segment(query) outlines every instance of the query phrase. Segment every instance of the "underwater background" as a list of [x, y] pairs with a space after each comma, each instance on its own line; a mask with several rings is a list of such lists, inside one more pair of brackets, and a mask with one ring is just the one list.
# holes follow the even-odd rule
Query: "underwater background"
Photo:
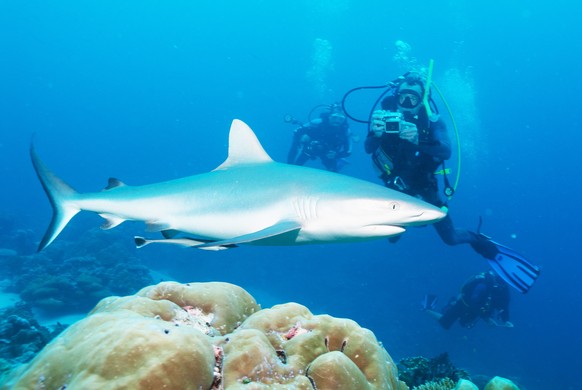
[[[49, 1], [0, 1], [0, 278], [7, 287], [19, 286], [32, 303], [42, 293], [24, 281], [40, 263], [67, 255], [68, 264], [43, 277], [68, 282], [72, 271], [95, 259], [108, 269], [84, 283], [102, 292], [82, 297], [86, 304], [60, 306], [39, 299], [39, 315], [48, 325], [61, 315], [85, 314], [104, 292], [134, 294], [146, 268], [152, 269], [151, 284], [161, 280], [232, 282], [249, 291], [263, 307], [291, 301], [305, 305], [314, 313], [350, 318], [373, 331], [396, 361], [409, 356], [436, 356], [447, 351], [452, 362], [472, 374], [499, 375], [512, 379], [523, 389], [582, 389], [580, 374], [582, 339], [581, 247], [579, 235], [582, 127], [577, 106], [582, 88], [578, 65], [582, 55], [581, 28], [567, 2], [496, 1], [482, 2], [292, 1]], [[493, 328], [481, 322], [471, 330], [456, 325], [446, 332], [419, 309], [424, 293], [436, 293], [442, 306], [471, 275], [488, 269], [487, 262], [466, 246], [446, 247], [431, 227], [409, 229], [396, 245], [384, 240], [363, 243], [293, 247], [247, 247], [213, 253], [163, 245], [134, 249], [132, 236], [143, 234], [143, 225], [129, 222], [107, 232], [98, 230], [103, 220], [89, 213], [78, 214], [45, 254], [33, 255], [53, 213], [29, 161], [28, 148], [33, 137], [38, 153], [53, 171], [80, 192], [101, 190], [110, 176], [136, 186], [211, 171], [225, 159], [229, 125], [235, 117], [251, 125], [270, 156], [284, 162], [294, 128], [282, 120], [287, 113], [304, 122], [313, 106], [337, 102], [353, 87], [385, 84], [412, 68], [426, 67], [430, 58], [435, 60], [434, 77], [457, 119], [462, 154], [459, 186], [449, 208], [456, 225], [475, 229], [481, 215], [484, 233], [524, 254], [543, 269], [539, 280], [525, 296], [512, 290], [511, 313], [512, 329]], [[342, 173], [380, 183], [363, 148], [367, 126], [350, 121], [352, 132], [361, 138]], [[352, 93], [345, 103], [350, 115], [366, 119], [379, 91]], [[454, 133], [442, 101], [436, 101], [454, 139]], [[115, 290], [129, 279], [136, 283], [136, 289]], [[448, 165], [458, 174], [456, 155]]]

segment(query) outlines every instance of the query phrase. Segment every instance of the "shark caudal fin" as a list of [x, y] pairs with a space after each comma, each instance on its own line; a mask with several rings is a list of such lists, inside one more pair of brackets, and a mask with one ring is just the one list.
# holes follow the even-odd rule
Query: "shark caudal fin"
[[30, 149], [30, 156], [37, 175], [48, 197], [53, 209], [53, 215], [49, 226], [38, 248], [38, 252], [47, 247], [60, 233], [67, 224], [80, 210], [78, 207], [72, 205], [69, 200], [78, 193], [48, 169], [38, 156], [32, 143]]

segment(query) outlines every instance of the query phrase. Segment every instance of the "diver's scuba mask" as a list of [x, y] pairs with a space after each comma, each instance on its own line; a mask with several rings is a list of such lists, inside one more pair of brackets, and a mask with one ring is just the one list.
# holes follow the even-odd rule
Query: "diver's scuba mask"
[[417, 107], [420, 103], [422, 99], [419, 93], [413, 90], [409, 89], [403, 89], [398, 92], [398, 105], [403, 108], [408, 109], [413, 109]]

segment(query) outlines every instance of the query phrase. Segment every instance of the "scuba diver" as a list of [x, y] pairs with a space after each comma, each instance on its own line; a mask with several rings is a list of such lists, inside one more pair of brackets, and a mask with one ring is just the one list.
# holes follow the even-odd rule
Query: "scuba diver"
[[351, 139], [351, 135], [346, 117], [340, 105], [336, 103], [329, 106], [320, 114], [318, 118], [311, 120], [307, 124], [302, 124], [289, 116], [285, 118], [287, 123], [300, 124], [302, 125], [294, 130], [293, 139], [288, 155], [287, 163], [297, 165], [303, 165], [309, 160], [320, 158], [322, 163], [328, 171], [336, 172], [346, 163], [344, 158], [350, 156], [352, 151]]
[[460, 292], [457, 297], [451, 299], [441, 312], [435, 311], [436, 301], [436, 295], [426, 295], [422, 309], [437, 321], [445, 329], [450, 329], [454, 322], [458, 320], [461, 326], [467, 328], [472, 328], [481, 318], [492, 326], [507, 327], [513, 327], [513, 325], [509, 320], [509, 312], [510, 292], [506, 283], [492, 271], [487, 271], [474, 276], [463, 285]]
[[[419, 72], [409, 72], [389, 83], [387, 89], [378, 99], [371, 110], [373, 110], [381, 99], [381, 109], [372, 111], [369, 122], [369, 129], [365, 143], [365, 151], [369, 154], [384, 183], [388, 187], [422, 199], [427, 202], [448, 211], [447, 204], [439, 195], [438, 182], [435, 172], [440, 165], [445, 173], [444, 162], [451, 157], [451, 144], [444, 121], [440, 117], [435, 104], [431, 97], [431, 85]], [[470, 244], [475, 251], [487, 259], [494, 270], [510, 285], [522, 293], [526, 293], [538, 277], [540, 270], [515, 251], [493, 241], [487, 236], [480, 233], [480, 225], [476, 232], [455, 227], [449, 213], [446, 217], [433, 225], [443, 242], [448, 245]], [[448, 184], [448, 180], [445, 175], [445, 194], [450, 197], [455, 189]], [[343, 104], [347, 95], [358, 89], [380, 87], [359, 87], [348, 92], [344, 97]], [[354, 121], [365, 122], [352, 117], [346, 113]], [[432, 72], [431, 64], [429, 79]]]

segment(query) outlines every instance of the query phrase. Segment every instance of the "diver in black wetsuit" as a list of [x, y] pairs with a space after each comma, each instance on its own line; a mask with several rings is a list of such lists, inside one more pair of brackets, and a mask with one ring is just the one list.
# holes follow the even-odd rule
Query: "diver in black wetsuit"
[[[425, 82], [418, 73], [409, 72], [394, 89], [394, 93], [383, 99], [381, 103], [382, 109], [374, 111], [371, 118], [370, 128], [365, 143], [366, 153], [371, 154], [375, 167], [380, 171], [380, 177], [388, 187], [422, 199], [438, 207], [446, 208], [448, 204], [440, 198], [435, 171], [441, 164], [451, 156], [451, 145], [444, 121], [437, 115], [432, 114], [422, 101], [425, 96]], [[449, 213], [445, 218], [433, 225], [446, 245], [470, 244], [476, 252], [487, 258], [495, 271], [510, 285], [523, 293], [527, 292], [539, 274], [539, 268], [529, 263], [525, 258], [514, 251], [495, 242], [483, 234], [455, 227]]]
[[319, 158], [326, 169], [333, 172], [337, 172], [345, 162], [344, 158], [350, 156], [352, 151], [351, 144], [351, 136], [348, 123], [346, 117], [341, 108], [338, 104], [332, 104], [328, 109], [321, 113], [319, 118], [314, 119], [294, 130], [293, 139], [292, 144], [288, 153], [288, 163], [296, 165], [304, 165], [308, 160]]
[[458, 320], [461, 326], [467, 328], [472, 328], [480, 318], [494, 326], [513, 327], [513, 324], [509, 320], [509, 311], [510, 293], [507, 284], [493, 272], [489, 271], [478, 274], [474, 276], [462, 286], [461, 291], [457, 297], [450, 300], [441, 313], [433, 309], [434, 305], [428, 300], [427, 302], [429, 306], [424, 308], [428, 314], [435, 318], [444, 329], [450, 329], [453, 323]]

